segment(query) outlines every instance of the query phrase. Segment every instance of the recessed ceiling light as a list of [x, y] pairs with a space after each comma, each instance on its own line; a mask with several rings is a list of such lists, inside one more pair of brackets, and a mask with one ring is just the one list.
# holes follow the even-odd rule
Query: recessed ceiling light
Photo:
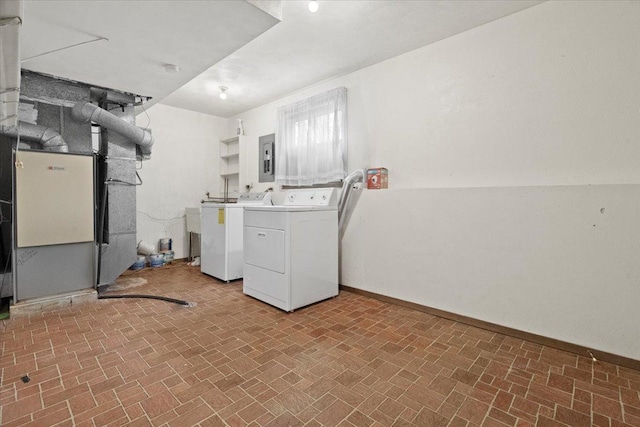
[[220, 86], [219, 89], [220, 89], [220, 93], [219, 95], [220, 99], [224, 100], [228, 98], [227, 97], [226, 90], [229, 89], [225, 86]]
[[319, 7], [318, 1], [314, 0], [310, 0], [308, 6], [310, 12], [314, 13], [318, 11]]

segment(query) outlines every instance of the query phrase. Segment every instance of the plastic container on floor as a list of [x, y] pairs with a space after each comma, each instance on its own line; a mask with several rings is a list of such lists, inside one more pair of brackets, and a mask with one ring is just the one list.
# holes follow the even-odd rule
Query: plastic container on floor
[[150, 266], [155, 268], [156, 267], [160, 267], [164, 265], [164, 256], [161, 254], [153, 254], [155, 255], [150, 255], [149, 260], [150, 258]]
[[144, 256], [138, 256], [136, 261], [134, 262], [130, 268], [132, 270], [139, 270], [144, 268], [146, 264], [146, 257]]
[[164, 260], [165, 264], [172, 264], [174, 260], [174, 251], [170, 250], [163, 252]]

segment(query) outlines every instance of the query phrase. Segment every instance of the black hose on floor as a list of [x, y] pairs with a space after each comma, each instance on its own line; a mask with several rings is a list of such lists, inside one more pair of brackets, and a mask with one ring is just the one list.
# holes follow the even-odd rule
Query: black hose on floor
[[189, 307], [195, 306], [195, 303], [188, 302], [183, 300], [176, 299], [168, 297], [152, 295], [132, 294], [115, 295], [105, 294], [100, 295], [96, 298], [101, 299], [119, 299], [132, 298], [152, 299], [170, 302]]

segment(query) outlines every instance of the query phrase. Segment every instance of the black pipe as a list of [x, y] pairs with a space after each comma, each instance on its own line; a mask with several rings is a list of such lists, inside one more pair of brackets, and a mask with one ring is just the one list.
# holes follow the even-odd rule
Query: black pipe
[[117, 299], [134, 298], [153, 299], [158, 300], [175, 303], [181, 305], [190, 307], [195, 306], [195, 304], [182, 300], [162, 296], [148, 295], [134, 294], [114, 295], [104, 294], [102, 295], [98, 295], [98, 299]]
[[100, 280], [102, 259], [102, 252], [104, 236], [104, 225], [106, 213], [107, 191], [107, 182], [104, 180], [102, 188], [103, 189], [101, 210], [98, 237], [99, 249], [98, 247], [97, 278], [96, 284], [98, 288], [100, 284]]

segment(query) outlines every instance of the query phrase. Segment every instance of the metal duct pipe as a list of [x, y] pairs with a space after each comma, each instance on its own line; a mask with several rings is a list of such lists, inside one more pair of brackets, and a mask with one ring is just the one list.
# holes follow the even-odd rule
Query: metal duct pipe
[[24, 16], [24, 0], [18, 0], [16, 1], [0, 1], [0, 71], [0, 126], [16, 126], [18, 122], [18, 105], [20, 96], [21, 76], [20, 57], [21, 47], [22, 19]]
[[68, 152], [68, 146], [66, 142], [59, 133], [51, 128], [30, 123], [20, 121], [18, 126], [4, 127], [2, 133], [3, 133], [16, 138], [20, 137], [21, 140], [39, 143], [44, 150], [56, 152]]
[[128, 139], [140, 147], [141, 152], [145, 157], [149, 157], [151, 153], [151, 148], [154, 142], [153, 137], [149, 131], [140, 128], [127, 122], [103, 109], [89, 102], [83, 103], [81, 102], [74, 105], [72, 109], [72, 117], [76, 120], [82, 122], [93, 122]]
[[364, 182], [365, 173], [364, 170], [356, 170], [349, 175], [345, 178], [340, 196], [338, 203], [339, 230], [341, 230], [345, 217], [346, 209], [351, 196], [351, 192], [353, 187], [356, 183]]

